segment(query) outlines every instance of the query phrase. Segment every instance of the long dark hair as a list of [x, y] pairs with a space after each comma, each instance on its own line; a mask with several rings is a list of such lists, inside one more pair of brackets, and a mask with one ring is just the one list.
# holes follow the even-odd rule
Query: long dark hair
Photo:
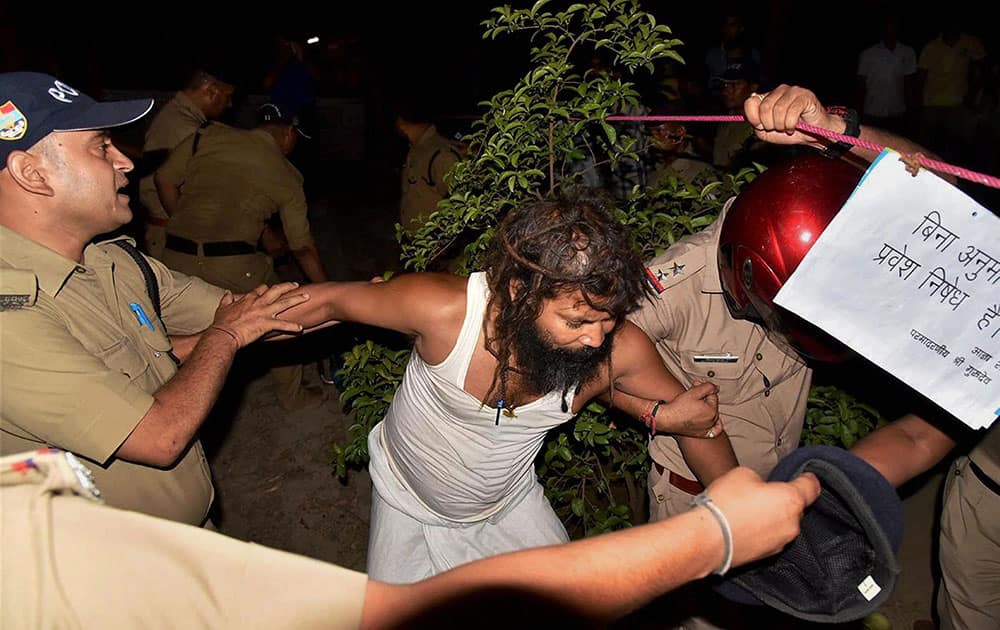
[[584, 299], [591, 307], [608, 313], [616, 320], [616, 329], [650, 291], [644, 277], [643, 262], [625, 226], [615, 218], [611, 200], [592, 191], [576, 190], [552, 200], [533, 203], [511, 213], [503, 220], [486, 256], [486, 274], [490, 292], [488, 311], [497, 313], [492, 336], [483, 322], [487, 350], [499, 361], [484, 403], [490, 400], [498, 389], [499, 398], [506, 396], [514, 338], [521, 326], [534, 326], [545, 300], [569, 291], [580, 290]]

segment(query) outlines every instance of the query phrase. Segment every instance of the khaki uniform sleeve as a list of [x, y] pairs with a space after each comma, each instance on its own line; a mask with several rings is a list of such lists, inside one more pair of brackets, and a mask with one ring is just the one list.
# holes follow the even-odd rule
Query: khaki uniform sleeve
[[75, 452], [102, 464], [111, 457], [153, 404], [153, 397], [131, 382], [149, 367], [127, 338], [105, 351], [106, 356], [119, 355], [118, 364], [127, 366], [124, 371], [110, 370], [100, 358], [90, 353], [69, 331], [57, 316], [47, 313], [42, 306], [4, 313], [0, 319], [0, 407], [4, 420], [45, 443]]
[[670, 336], [674, 328], [672, 312], [665, 298], [667, 294], [660, 294], [649, 300], [643, 299], [640, 303], [640, 308], [629, 315], [628, 319], [637, 325], [655, 344]]
[[283, 228], [289, 247], [293, 250], [299, 249], [312, 243], [313, 241], [307, 216], [308, 210], [301, 178], [289, 169], [286, 176], [275, 178], [275, 189], [272, 193], [279, 206], [279, 212]]
[[166, 180], [174, 185], [179, 185], [183, 182], [188, 163], [192, 155], [192, 150], [194, 135], [192, 134], [171, 150], [167, 160], [157, 169], [156, 173]]
[[351, 629], [359, 627], [367, 584], [366, 574], [224, 536], [207, 530], [108, 507], [73, 495], [39, 492], [38, 486], [21, 485], [3, 488], [2, 568], [5, 576], [18, 575], [18, 580], [5, 580], [4, 592], [20, 605], [4, 607], [0, 621], [21, 619], [25, 627], [49, 626], [31, 617], [41, 611], [47, 619], [75, 619], [81, 628], [131, 628], [169, 625], [180, 628], [280, 628]]
[[171, 270], [154, 258], [146, 257], [153, 269], [159, 283], [162, 317], [163, 323], [171, 334], [185, 335], [201, 333], [213, 322], [217, 308], [225, 290], [194, 276], [189, 276]]
[[147, 146], [143, 149], [149, 151], [164, 149], [170, 150], [177, 146], [187, 138], [191, 137], [200, 124], [200, 122], [192, 118], [185, 118], [184, 120], [172, 125], [162, 125], [158, 131], [146, 139]]

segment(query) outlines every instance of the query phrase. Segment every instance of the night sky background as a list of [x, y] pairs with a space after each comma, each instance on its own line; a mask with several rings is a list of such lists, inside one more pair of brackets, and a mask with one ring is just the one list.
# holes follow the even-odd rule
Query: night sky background
[[[394, 132], [388, 104], [395, 93], [419, 93], [446, 133], [466, 132], [479, 102], [513, 85], [527, 67], [529, 46], [525, 37], [482, 41], [482, 22], [499, 0], [405, 3], [398, 7], [373, 1], [312, 3], [289, 0], [249, 9], [250, 3], [212, 2], [129, 3], [113, 0], [96, 3], [0, 2], [0, 71], [33, 70], [48, 72], [94, 96], [149, 93], [165, 98], [181, 86], [193, 61], [209, 57], [227, 62], [238, 88], [228, 123], [255, 94], [260, 101], [266, 93], [262, 82], [275, 59], [275, 33], [281, 31], [300, 42], [311, 36], [320, 36], [320, 44], [306, 47], [307, 60], [316, 71], [318, 96], [351, 101], [364, 111], [362, 129], [341, 129], [358, 150], [346, 153], [335, 146], [323, 158], [353, 165], [361, 156], [368, 168], [399, 165], [407, 146]], [[719, 44], [719, 22], [726, 8], [736, 6], [748, 19], [748, 39], [761, 51], [765, 90], [778, 83], [803, 85], [815, 91], [826, 105], [853, 105], [858, 53], [878, 40], [879, 12], [890, 7], [901, 17], [900, 41], [919, 51], [938, 34], [947, 10], [960, 19], [964, 31], [979, 36], [995, 59], [1000, 53], [1000, 34], [987, 9], [995, 3], [956, 0], [943, 4], [890, 3], [883, 0], [844, 0], [834, 3], [810, 3], [781, 0], [728, 3], [696, 0], [688, 3], [645, 0], [640, 3], [685, 44], [677, 50], [687, 60], [687, 70], [701, 77], [705, 49]], [[513, 2], [514, 7], [531, 7], [532, 0]], [[987, 168], [971, 162], [962, 166]]]
[[[281, 28], [295, 37], [321, 36], [320, 44], [309, 47], [309, 58], [321, 72], [320, 94], [330, 96], [372, 96], [401, 83], [416, 84], [438, 95], [448, 110], [470, 110], [476, 102], [509, 85], [523, 72], [527, 46], [515, 40], [483, 42], [480, 23], [498, 1], [422, 2], [393, 7], [378, 2], [304, 2], [252, 3], [263, 8], [248, 9], [251, 3], [125, 2], [115, 1], [79, 3], [0, 2], [0, 69], [45, 69], [86, 90], [98, 92], [100, 88], [174, 90], [180, 82], [190, 58], [206, 47], [240, 62], [242, 90], [256, 92], [273, 56], [272, 32]], [[835, 3], [804, 3], [785, 0], [743, 3], [749, 22], [749, 35], [764, 55], [775, 81], [808, 85], [830, 102], [846, 100], [854, 87], [857, 53], [877, 39], [876, 11], [887, 3], [870, 0], [845, 0]], [[641, 5], [685, 43], [680, 52], [691, 63], [700, 61], [706, 47], [716, 41], [722, 2], [669, 2], [648, 0]], [[999, 31], [986, 15], [988, 2], [956, 2], [926, 6], [904, 5], [901, 41], [918, 51], [937, 33], [943, 9], [960, 12], [966, 30], [981, 37], [994, 55]], [[516, 2], [514, 6], [530, 6], [530, 2]]]

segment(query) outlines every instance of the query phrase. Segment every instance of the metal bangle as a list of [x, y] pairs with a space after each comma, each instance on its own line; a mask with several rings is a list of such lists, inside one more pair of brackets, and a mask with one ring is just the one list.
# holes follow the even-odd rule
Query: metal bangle
[[695, 496], [691, 503], [691, 507], [706, 507], [715, 518], [718, 523], [723, 535], [724, 543], [724, 559], [722, 563], [713, 573], [720, 576], [725, 575], [731, 567], [733, 556], [733, 540], [732, 531], [727, 519], [723, 512], [717, 507], [708, 494], [706, 490]]

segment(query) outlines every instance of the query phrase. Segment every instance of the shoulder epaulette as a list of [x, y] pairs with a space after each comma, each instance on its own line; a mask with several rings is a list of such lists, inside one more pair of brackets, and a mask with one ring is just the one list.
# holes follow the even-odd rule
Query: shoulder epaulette
[[678, 256], [672, 257], [666, 260], [655, 259], [647, 263], [646, 270], [647, 279], [657, 294], [662, 293], [667, 289], [693, 277], [705, 266], [704, 252], [694, 249]]
[[38, 282], [36, 274], [32, 271], [16, 269], [0, 269], [0, 311], [15, 310], [33, 306], [36, 302]]

